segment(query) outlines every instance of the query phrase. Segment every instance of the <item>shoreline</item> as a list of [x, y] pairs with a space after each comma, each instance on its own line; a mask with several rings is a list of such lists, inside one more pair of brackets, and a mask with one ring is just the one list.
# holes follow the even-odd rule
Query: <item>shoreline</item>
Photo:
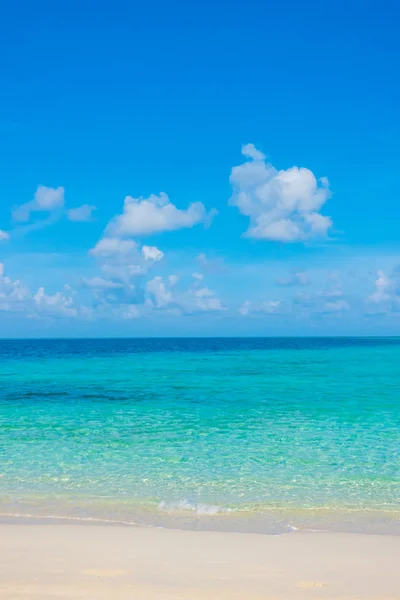
[[301, 533], [273, 536], [242, 533], [198, 532], [151, 528], [96, 525], [90, 527], [68, 524], [20, 524], [0, 524], [0, 598], [17, 600], [55, 598], [62, 600], [104, 600], [109, 598], [151, 600], [165, 599], [206, 600], [223, 600], [243, 598], [247, 600], [302, 600], [308, 598], [394, 600], [400, 588], [400, 574], [396, 559], [400, 554], [400, 537], [358, 534], [322, 533]]
[[[38, 523], [92, 524], [157, 528], [193, 531], [202, 531], [236, 533], [253, 533], [271, 535], [279, 535], [297, 531], [306, 532], [350, 533], [360, 535], [391, 535], [400, 536], [400, 511], [352, 508], [336, 508], [316, 507], [312, 508], [262, 507], [257, 511], [245, 510], [226, 510], [212, 512], [197, 512], [195, 504], [192, 508], [164, 510], [157, 506], [150, 507], [143, 504], [127, 502], [101, 502], [92, 497], [90, 504], [83, 498], [56, 499], [51, 502], [37, 498], [35, 502], [17, 501], [9, 499], [7, 503], [4, 498], [0, 505], [0, 524], [23, 520]], [[205, 505], [200, 505], [203, 511]]]

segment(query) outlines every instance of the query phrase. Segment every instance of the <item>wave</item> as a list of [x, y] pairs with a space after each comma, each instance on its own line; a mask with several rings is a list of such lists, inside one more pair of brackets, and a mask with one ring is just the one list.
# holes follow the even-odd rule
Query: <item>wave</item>
[[203, 503], [197, 503], [184, 499], [176, 502], [172, 502], [162, 501], [158, 504], [158, 509], [164, 512], [176, 512], [187, 511], [193, 513], [197, 515], [203, 515], [212, 516], [224, 513], [230, 512], [231, 509], [224, 507], [216, 505], [211, 505]]
[[40, 515], [28, 513], [16, 513], [10, 512], [8, 513], [0, 513], [0, 519], [10, 519], [33, 520], [72, 521], [87, 523], [100, 524], [104, 523], [118, 525], [126, 525], [138, 527], [143, 526], [142, 524], [133, 521], [109, 519], [100, 517], [83, 517], [67, 515], [45, 514]]

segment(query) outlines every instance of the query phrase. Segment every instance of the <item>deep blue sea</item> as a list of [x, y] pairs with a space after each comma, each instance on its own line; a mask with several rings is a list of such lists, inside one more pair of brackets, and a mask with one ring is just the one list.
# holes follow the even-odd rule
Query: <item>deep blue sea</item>
[[275, 533], [297, 528], [400, 532], [400, 338], [223, 338], [209, 339], [0, 340], [0, 513], [4, 516], [59, 517], [198, 528], [245, 530]]

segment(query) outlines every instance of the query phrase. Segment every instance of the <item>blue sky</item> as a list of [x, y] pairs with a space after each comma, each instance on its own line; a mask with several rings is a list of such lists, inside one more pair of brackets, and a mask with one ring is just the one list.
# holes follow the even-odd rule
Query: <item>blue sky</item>
[[146, 335], [249, 335], [400, 334], [399, 219], [400, 49], [397, 24], [400, 14], [396, 2], [246, 2], [137, 3], [117, 0], [112, 3], [82, 1], [78, 2], [13, 2], [4, 8], [0, 36], [2, 58], [0, 112], [2, 198], [0, 215], [0, 337]]

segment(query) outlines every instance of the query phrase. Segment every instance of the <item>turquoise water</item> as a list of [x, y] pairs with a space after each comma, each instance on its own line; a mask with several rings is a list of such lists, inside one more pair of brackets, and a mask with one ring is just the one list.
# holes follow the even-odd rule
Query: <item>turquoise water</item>
[[3, 515], [68, 516], [195, 527], [280, 531], [292, 526], [399, 531], [400, 499], [400, 340], [396, 339], [241, 339], [0, 341], [0, 511]]

